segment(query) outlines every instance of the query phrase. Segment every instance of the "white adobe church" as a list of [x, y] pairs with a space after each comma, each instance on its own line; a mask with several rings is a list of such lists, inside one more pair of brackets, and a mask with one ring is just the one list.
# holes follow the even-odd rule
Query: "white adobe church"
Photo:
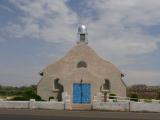
[[80, 25], [78, 29], [79, 40], [75, 46], [62, 58], [56, 62], [47, 66], [40, 74], [42, 77], [38, 84], [37, 89], [37, 93], [45, 100], [49, 100], [49, 98], [54, 98], [58, 100], [58, 101], [62, 101], [62, 93], [64, 93], [70, 96], [69, 98], [70, 100], [71, 105], [78, 104], [91, 104], [95, 96], [99, 93], [104, 93], [105, 91], [109, 93], [113, 93], [117, 95], [118, 96], [126, 97], [126, 86], [122, 79], [123, 75], [120, 70], [116, 67], [110, 62], [105, 60], [98, 56], [94, 50], [88, 45], [88, 41], [86, 39], [87, 35], [88, 35], [86, 26], [84, 25]]

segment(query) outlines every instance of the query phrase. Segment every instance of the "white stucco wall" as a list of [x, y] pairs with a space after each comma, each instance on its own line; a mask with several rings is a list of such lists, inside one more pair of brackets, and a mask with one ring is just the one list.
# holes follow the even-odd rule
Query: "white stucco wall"
[[93, 102], [93, 109], [96, 110], [103, 110], [118, 111], [129, 111], [133, 112], [131, 111], [136, 112], [160, 112], [160, 103], [153, 103], [137, 102], [103, 102], [95, 101], [97, 102]]
[[20, 109], [25, 109], [29, 108], [29, 101], [0, 101], [0, 108], [7, 108]]
[[93, 102], [93, 109], [98, 110], [104, 110], [119, 111], [129, 111], [129, 102]]
[[60, 102], [52, 101], [48, 102], [50, 101], [45, 102], [47, 101], [37, 101], [33, 100], [29, 101], [2, 101], [1, 99], [0, 104], [0, 108], [16, 109], [51, 109], [60, 110], [64, 110], [64, 102]]
[[[160, 103], [154, 103], [136, 102], [107, 102], [93, 101], [93, 102], [92, 106], [94, 110], [100, 110], [117, 111], [126, 111], [145, 112], [160, 112]], [[64, 102], [48, 101], [36, 101], [32, 100], [28, 101], [6, 101], [0, 100], [0, 108], [17, 109], [50, 109], [59, 110], [70, 109], [71, 106], [67, 107], [68, 103], [67, 100], [64, 104]]]
[[144, 112], [142, 111], [151, 112], [160, 112], [160, 103], [151, 103], [137, 102], [130, 102], [130, 111], [135, 111]]
[[48, 102], [50, 101], [45, 102], [47, 101], [42, 102], [41, 100], [41, 102], [37, 101], [33, 101], [31, 102], [30, 103], [30, 109], [49, 109], [60, 110], [64, 110], [64, 102], [60, 102], [52, 101]]

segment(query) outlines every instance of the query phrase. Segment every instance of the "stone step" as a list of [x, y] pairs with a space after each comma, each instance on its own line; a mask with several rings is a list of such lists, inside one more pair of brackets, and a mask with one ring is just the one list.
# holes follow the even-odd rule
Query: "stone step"
[[72, 106], [72, 110], [91, 110], [92, 108], [91, 104], [73, 104]]

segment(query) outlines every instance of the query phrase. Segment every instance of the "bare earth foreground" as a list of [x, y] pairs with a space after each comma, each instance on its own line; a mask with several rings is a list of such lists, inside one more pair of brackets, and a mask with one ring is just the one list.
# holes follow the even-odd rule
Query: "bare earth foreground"
[[64, 111], [46, 110], [37, 110], [19, 109], [0, 109], [0, 120], [160, 120], [160, 113], [145, 113], [127, 112], [114, 112], [90, 111]]

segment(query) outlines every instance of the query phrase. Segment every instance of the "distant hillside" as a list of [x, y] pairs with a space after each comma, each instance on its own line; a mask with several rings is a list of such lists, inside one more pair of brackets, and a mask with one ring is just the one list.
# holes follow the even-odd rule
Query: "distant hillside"
[[8, 86], [4, 86], [0, 85], [0, 96], [18, 96], [23, 95], [25, 91], [30, 90], [36, 93], [37, 86], [36, 85], [26, 86], [18, 87]]
[[31, 99], [36, 99], [34, 100], [40, 101], [42, 100], [41, 97], [36, 94], [37, 85], [36, 87], [36, 85], [26, 86], [19, 87], [5, 86], [0, 85], [0, 99], [10, 100], [21, 101], [27, 101]]
[[140, 85], [135, 85], [128, 87], [127, 92], [127, 96], [131, 96], [131, 94], [136, 94], [140, 97], [138, 98], [145, 99], [160, 99], [160, 86], [154, 86]]

